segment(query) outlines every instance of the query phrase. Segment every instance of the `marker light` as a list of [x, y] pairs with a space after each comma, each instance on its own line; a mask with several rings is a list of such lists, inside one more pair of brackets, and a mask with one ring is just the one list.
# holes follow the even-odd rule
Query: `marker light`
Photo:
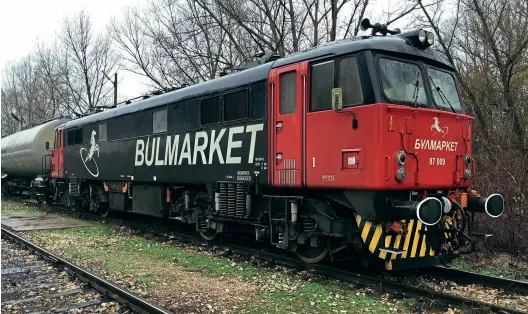
[[465, 154], [464, 159], [466, 165], [469, 166], [471, 164], [472, 160], [470, 155], [469, 154]]
[[405, 164], [406, 160], [406, 155], [404, 151], [399, 151], [397, 154], [397, 160], [399, 165], [402, 166]]
[[396, 179], [401, 182], [405, 180], [406, 176], [406, 171], [404, 167], [402, 166], [403, 167], [399, 167], [396, 174]]
[[472, 175], [472, 173], [470, 169], [468, 168], [467, 167], [464, 171], [464, 178], [466, 179], [470, 179]]

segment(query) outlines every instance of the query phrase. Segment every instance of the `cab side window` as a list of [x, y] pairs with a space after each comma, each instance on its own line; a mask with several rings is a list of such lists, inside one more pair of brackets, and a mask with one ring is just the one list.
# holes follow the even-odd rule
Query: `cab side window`
[[356, 57], [348, 57], [340, 60], [339, 63], [339, 75], [338, 82], [337, 86], [342, 89], [343, 101], [343, 105], [344, 107], [363, 103], [363, 95], [357, 61]]
[[310, 102], [309, 111], [313, 112], [332, 109], [332, 88], [342, 88], [343, 104], [344, 107], [362, 104], [364, 100], [359, 70], [356, 56], [350, 56], [339, 59], [313, 64], [310, 70]]
[[296, 111], [296, 71], [281, 73], [279, 77], [280, 85], [279, 90], [280, 98], [279, 109], [279, 113], [283, 115], [297, 112]]
[[316, 64], [311, 66], [310, 85], [311, 83], [310, 92], [310, 112], [332, 109], [332, 102], [331, 92], [334, 85], [334, 60]]

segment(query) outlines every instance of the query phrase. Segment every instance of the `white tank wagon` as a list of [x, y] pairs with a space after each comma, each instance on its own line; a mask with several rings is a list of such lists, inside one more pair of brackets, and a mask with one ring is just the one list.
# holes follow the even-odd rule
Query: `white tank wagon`
[[0, 144], [1, 148], [1, 163], [2, 173], [7, 174], [30, 176], [35, 176], [42, 173], [43, 156], [50, 154], [54, 144], [55, 136], [54, 132], [55, 128], [69, 120], [61, 118], [53, 120], [8, 136], [2, 139]]

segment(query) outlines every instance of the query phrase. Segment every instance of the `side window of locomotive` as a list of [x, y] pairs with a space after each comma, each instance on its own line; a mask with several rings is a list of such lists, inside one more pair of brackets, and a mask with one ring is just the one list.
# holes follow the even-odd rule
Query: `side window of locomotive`
[[153, 120], [153, 133], [157, 133], [166, 132], [167, 130], [167, 109], [163, 109], [163, 110], [154, 111], [152, 116]]
[[70, 145], [74, 145], [75, 143], [74, 131], [72, 130], [71, 130], [67, 132], [67, 143], [68, 147]]
[[99, 134], [98, 140], [101, 141], [107, 141], [107, 124], [105, 123], [103, 123], [98, 125], [98, 136]]
[[168, 119], [169, 123], [168, 128], [169, 131], [179, 131], [193, 129], [200, 127], [200, 101], [195, 99], [187, 101], [173, 104], [168, 108], [172, 108], [168, 112]]
[[280, 86], [279, 87], [280, 95], [279, 112], [281, 115], [288, 114], [296, 112], [296, 71], [292, 71], [280, 74], [279, 81]]
[[200, 119], [201, 125], [215, 124], [221, 122], [221, 114], [220, 99], [219, 95], [214, 97], [206, 98], [201, 100], [200, 107]]
[[356, 57], [350, 57], [339, 60], [339, 76], [338, 85], [336, 85], [342, 89], [343, 106], [347, 106], [356, 105], [363, 103], [363, 95], [357, 61]]
[[68, 138], [67, 143], [68, 141], [68, 146], [71, 145], [81, 144], [83, 143], [83, 139], [82, 137], [83, 135], [82, 128], [77, 129], [68, 131], [67, 136]]
[[310, 112], [332, 109], [332, 89], [334, 86], [334, 61], [328, 61], [326, 62], [320, 63], [312, 65], [311, 70], [310, 83], [311, 81], [310, 94]]
[[226, 94], [223, 96], [224, 104], [223, 111], [224, 109], [224, 121], [229, 121], [247, 119], [248, 117], [248, 100], [249, 94], [247, 89], [242, 90]]
[[83, 129], [81, 128], [74, 130], [75, 136], [75, 144], [82, 144], [83, 142]]

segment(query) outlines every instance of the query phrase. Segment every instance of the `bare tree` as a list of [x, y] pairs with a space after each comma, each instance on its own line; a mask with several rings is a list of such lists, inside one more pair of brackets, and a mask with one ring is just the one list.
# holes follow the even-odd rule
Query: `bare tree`
[[[220, 72], [268, 52], [278, 53], [282, 56], [315, 46], [321, 43], [358, 34], [360, 22], [366, 13], [370, 0], [282, 0], [276, 1], [264, 0], [236, 1], [201, 0], [191, 1], [153, 0], [145, 10], [128, 9], [120, 21], [114, 20], [111, 26], [111, 31], [115, 40], [122, 48], [122, 59], [126, 68], [130, 71], [149, 78], [154, 87], [164, 89], [177, 85], [190, 84], [213, 78]], [[399, 8], [390, 22], [394, 22], [418, 7], [415, 2]]]
[[90, 18], [84, 11], [81, 11], [72, 18], [66, 18], [63, 22], [62, 28], [59, 36], [61, 47], [58, 63], [65, 84], [69, 90], [72, 101], [72, 108], [75, 113], [84, 113], [92, 111], [100, 104], [105, 104], [108, 95], [112, 90], [112, 86], [105, 77], [104, 73], [109, 73], [116, 69], [117, 59], [115, 52], [112, 48], [112, 41], [110, 36], [103, 34], [94, 35]]
[[18, 61], [8, 64], [3, 73], [2, 82], [2, 133], [5, 135], [21, 128], [30, 126], [55, 114], [54, 110], [47, 98], [45, 92], [45, 88], [41, 79], [35, 59], [33, 55], [29, 55]]
[[457, 77], [460, 83], [468, 110], [476, 116], [474, 127], [473, 148], [477, 161], [479, 173], [475, 180], [477, 188], [487, 194], [500, 190], [505, 196], [507, 211], [499, 220], [481, 226], [497, 234], [494, 241], [496, 247], [507, 248], [514, 254], [528, 249], [528, 242], [524, 237], [521, 220], [525, 219], [528, 202], [528, 88], [528, 34], [525, 30], [528, 26], [528, 3], [523, 0], [457, 0], [454, 5], [453, 13], [444, 18], [439, 9], [444, 3], [435, 1], [434, 6], [428, 9], [426, 1], [419, 1], [423, 19], [436, 34], [439, 49], [458, 69]]

